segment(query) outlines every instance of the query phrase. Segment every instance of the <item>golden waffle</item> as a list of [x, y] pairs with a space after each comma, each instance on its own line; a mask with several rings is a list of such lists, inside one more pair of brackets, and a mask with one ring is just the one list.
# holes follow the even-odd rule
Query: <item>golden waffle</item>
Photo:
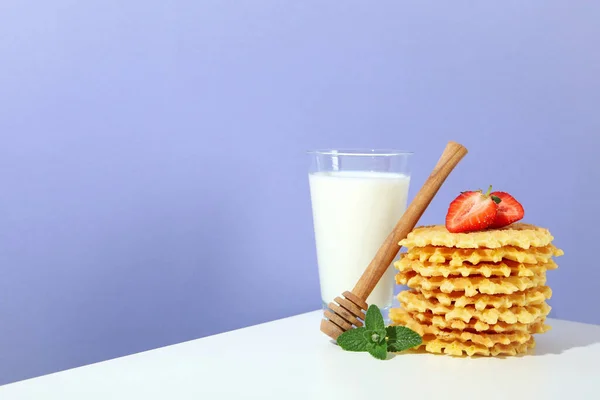
[[472, 297], [480, 293], [485, 294], [510, 294], [545, 284], [546, 278], [545, 274], [528, 277], [520, 277], [516, 276], [489, 278], [482, 277], [454, 278], [435, 277], [427, 278], [420, 276], [413, 272], [399, 272], [395, 278], [397, 284], [404, 285], [414, 289], [425, 290], [438, 290], [444, 293], [460, 292], [464, 292], [466, 296]]
[[[402, 307], [406, 310], [410, 312], [413, 317], [420, 322], [426, 322], [431, 321], [431, 324], [436, 325], [433, 319], [433, 315], [439, 315], [447, 321], [458, 320], [469, 323], [473, 320], [477, 320], [489, 325], [493, 325], [499, 322], [505, 322], [509, 324], [521, 323], [522, 324], [530, 324], [542, 317], [546, 317], [552, 308], [546, 303], [544, 303], [522, 307], [518, 306], [502, 309], [494, 309], [477, 310], [472, 306], [468, 306], [460, 308], [455, 308], [438, 305], [435, 310], [427, 309], [425, 304], [407, 304], [401, 303]], [[487, 330], [490, 328], [482, 329], [474, 328], [477, 330]]]
[[393, 325], [399, 325], [404, 326], [416, 332], [426, 340], [436, 338], [451, 342], [453, 341], [468, 342], [468, 341], [488, 347], [492, 347], [496, 344], [525, 343], [531, 338], [531, 334], [527, 331], [515, 331], [507, 333], [480, 333], [458, 330], [445, 330], [433, 325], [426, 325], [418, 322], [411, 317], [409, 313], [404, 310], [394, 313]]
[[429, 277], [442, 276], [446, 278], [450, 276], [461, 276], [465, 277], [473, 275], [481, 275], [485, 277], [498, 276], [515, 276], [528, 277], [543, 274], [546, 270], [550, 270], [558, 268], [557, 264], [551, 260], [547, 263], [543, 264], [525, 264], [509, 260], [505, 260], [497, 263], [480, 263], [476, 265], [464, 264], [460, 266], [454, 266], [446, 264], [439, 264], [426, 261], [413, 260], [404, 256], [399, 261], [394, 262], [394, 267], [401, 272], [406, 272], [413, 271], [424, 277]]
[[478, 332], [497, 332], [495, 333], [518, 331], [527, 331], [532, 334], [543, 333], [547, 332], [551, 327], [544, 324], [545, 321], [545, 317], [541, 317], [532, 323], [528, 324], [517, 323], [511, 324], [499, 321], [497, 324], [490, 324], [477, 320], [473, 320], [467, 323], [461, 320], [457, 320], [447, 321], [443, 316], [430, 314], [428, 315], [420, 314], [419, 319], [424, 317], [435, 326], [446, 329], [468, 330], [474, 330]]
[[403, 303], [439, 305], [450, 307], [464, 307], [472, 304], [476, 310], [483, 310], [487, 308], [509, 308], [515, 306], [523, 306], [539, 304], [551, 298], [552, 294], [550, 287], [546, 286], [541, 286], [528, 289], [524, 291], [506, 295], [495, 295], [479, 294], [471, 297], [465, 296], [462, 292], [446, 293], [435, 291], [417, 291], [413, 290], [399, 292], [398, 299]]
[[535, 348], [535, 342], [532, 336], [526, 343], [495, 344], [492, 348], [471, 342], [447, 341], [440, 339], [432, 339], [424, 342], [420, 347], [425, 347], [426, 352], [435, 353], [446, 354], [454, 356], [471, 356], [475, 355], [486, 356], [496, 356], [501, 355], [514, 356], [527, 353], [531, 349]]
[[473, 320], [467, 323], [461, 320], [456, 320], [448, 321], [442, 316], [429, 313], [419, 314], [413, 313], [409, 313], [405, 310], [401, 308], [391, 308], [389, 314], [389, 318], [397, 325], [402, 325], [402, 321], [405, 321], [407, 312], [414, 321], [416, 316], [420, 323], [446, 330], [465, 330], [490, 333], [499, 333], [521, 331], [528, 332], [531, 334], [545, 333], [551, 329], [550, 325], [545, 324], [546, 318], [542, 316], [530, 324], [523, 324], [519, 323], [511, 324], [499, 321], [498, 323], [490, 325], [477, 320]]
[[438, 246], [462, 248], [499, 248], [505, 246], [513, 246], [525, 249], [532, 247], [541, 247], [549, 245], [554, 238], [547, 229], [541, 228], [533, 225], [521, 223], [515, 223], [504, 228], [474, 232], [466, 233], [450, 233], [444, 225], [426, 226], [416, 228], [403, 240], [399, 242], [400, 245], [408, 248], [430, 246]]
[[527, 251], [513, 246], [507, 246], [494, 249], [478, 248], [480, 249], [463, 249], [429, 246], [412, 248], [403, 256], [413, 260], [418, 260], [422, 262], [440, 263], [446, 263], [452, 266], [461, 266], [464, 264], [478, 264], [481, 262], [490, 262], [495, 263], [504, 260], [509, 260], [527, 264], [548, 263], [552, 257], [564, 256], [564, 252], [552, 245], [541, 247], [531, 247]]

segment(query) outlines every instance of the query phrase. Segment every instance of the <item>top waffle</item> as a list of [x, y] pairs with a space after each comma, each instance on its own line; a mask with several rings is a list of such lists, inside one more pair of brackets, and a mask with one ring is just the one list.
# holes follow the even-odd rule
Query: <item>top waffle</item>
[[462, 249], [432, 246], [416, 247], [405, 253], [405, 257], [409, 259], [440, 264], [448, 263], [449, 266], [462, 266], [466, 264], [470, 264], [475, 265], [481, 262], [494, 263], [500, 262], [504, 260], [509, 260], [527, 264], [544, 264], [549, 262], [552, 257], [564, 256], [564, 252], [553, 245], [549, 245], [544, 247], [533, 247], [527, 250], [511, 246], [507, 246], [494, 249], [478, 248], [480, 249]]
[[499, 248], [505, 246], [512, 246], [527, 249], [531, 247], [541, 247], [549, 245], [554, 238], [547, 229], [524, 223], [515, 223], [506, 227], [500, 229], [488, 230], [466, 233], [450, 233], [444, 225], [424, 226], [416, 228], [403, 240], [399, 242], [400, 245], [409, 248], [431, 246], [439, 246], [461, 248]]

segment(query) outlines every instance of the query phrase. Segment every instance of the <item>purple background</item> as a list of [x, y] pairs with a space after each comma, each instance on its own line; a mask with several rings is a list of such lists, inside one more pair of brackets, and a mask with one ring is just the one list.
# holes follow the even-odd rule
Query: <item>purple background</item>
[[600, 122], [600, 3], [585, 1], [508, 1], [484, 4], [471, 1], [372, 2], [260, 1], [44, 1], [2, 0], [0, 10], [0, 384], [317, 309], [320, 303], [304, 149], [323, 147], [396, 147], [415, 151], [412, 195], [424, 180], [448, 139], [461, 141], [471, 150], [422, 219], [425, 224], [442, 222], [447, 204], [460, 191], [489, 185], [512, 192], [526, 207], [528, 221], [549, 227], [567, 254], [548, 278], [554, 289], [552, 316], [600, 324], [599, 267], [586, 253], [597, 247]]

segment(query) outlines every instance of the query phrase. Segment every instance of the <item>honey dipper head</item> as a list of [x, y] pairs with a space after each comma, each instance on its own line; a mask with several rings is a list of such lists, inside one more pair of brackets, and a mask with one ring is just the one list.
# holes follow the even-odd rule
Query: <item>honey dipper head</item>
[[343, 292], [343, 297], [336, 297], [334, 301], [328, 304], [328, 308], [324, 312], [325, 319], [322, 320], [320, 328], [322, 332], [326, 334], [335, 340], [339, 335], [353, 327], [362, 327], [365, 316], [365, 313], [368, 307], [367, 303], [349, 291]]

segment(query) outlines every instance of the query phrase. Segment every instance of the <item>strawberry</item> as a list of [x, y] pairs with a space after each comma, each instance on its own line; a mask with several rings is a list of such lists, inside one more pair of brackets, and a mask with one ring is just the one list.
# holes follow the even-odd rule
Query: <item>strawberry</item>
[[446, 218], [446, 227], [451, 233], [468, 232], [486, 229], [495, 221], [498, 208], [498, 204], [501, 200], [497, 197], [490, 194], [491, 190], [491, 185], [486, 194], [483, 194], [481, 190], [462, 192], [456, 199], [452, 201], [449, 207]]
[[498, 191], [491, 193], [491, 196], [495, 196], [501, 199], [501, 201], [498, 206], [498, 210], [496, 218], [490, 227], [493, 228], [500, 228], [509, 225], [514, 222], [521, 220], [524, 216], [524, 208], [514, 197], [507, 193]]

